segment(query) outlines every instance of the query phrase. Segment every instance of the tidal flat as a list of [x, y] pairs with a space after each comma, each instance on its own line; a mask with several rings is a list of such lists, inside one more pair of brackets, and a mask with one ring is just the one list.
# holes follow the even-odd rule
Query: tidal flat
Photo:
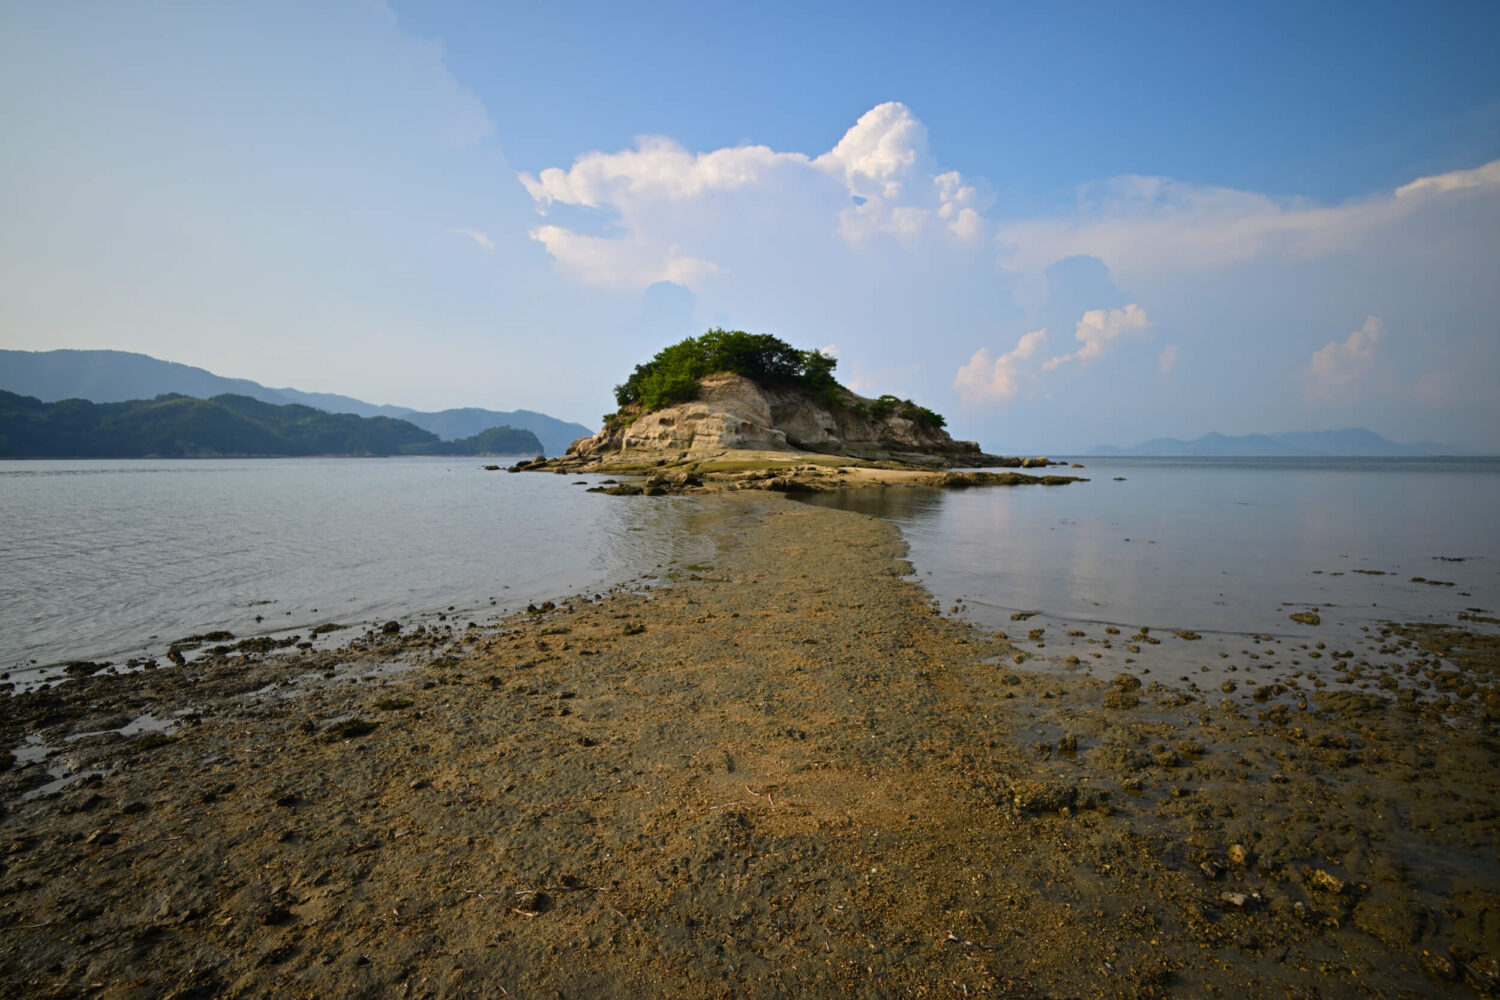
[[229, 652], [141, 673], [98, 673], [6, 699], [0, 746], [17, 748], [0, 777], [0, 996], [965, 996], [1490, 996], [1500, 991], [1500, 757], [1496, 643], [1484, 634], [1398, 622], [1388, 640], [1443, 675], [1437, 700], [1396, 671], [1390, 688], [1286, 690], [1253, 702], [1151, 680], [1152, 644], [1114, 679], [1014, 668], [1020, 645], [949, 616], [912, 581], [898, 530], [873, 518], [739, 492], [699, 498], [690, 527], [715, 543], [713, 558], [679, 567], [668, 586], [541, 606], [490, 628], [412, 626], [362, 631], [339, 649]]

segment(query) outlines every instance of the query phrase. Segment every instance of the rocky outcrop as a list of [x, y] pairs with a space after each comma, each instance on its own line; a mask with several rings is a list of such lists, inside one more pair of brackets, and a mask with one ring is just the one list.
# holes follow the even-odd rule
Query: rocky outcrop
[[699, 399], [612, 423], [593, 436], [577, 440], [569, 447], [568, 456], [580, 459], [610, 459], [637, 453], [700, 455], [734, 450], [812, 452], [864, 459], [939, 466], [974, 466], [994, 464], [997, 457], [983, 454], [975, 442], [956, 441], [939, 427], [924, 426], [895, 412], [879, 417], [877, 402], [840, 388], [829, 402], [796, 388], [767, 387], [741, 376], [724, 374], [703, 379]]
[[[923, 485], [947, 489], [964, 489], [977, 486], [1046, 485], [1064, 485], [1068, 483], [1081, 481], [1079, 477], [1065, 476], [1035, 476], [1012, 472], [1003, 473], [973, 472], [968, 473], [950, 471], [924, 479]], [[1020, 459], [1021, 466], [1029, 468], [1048, 465], [1048, 459]]]

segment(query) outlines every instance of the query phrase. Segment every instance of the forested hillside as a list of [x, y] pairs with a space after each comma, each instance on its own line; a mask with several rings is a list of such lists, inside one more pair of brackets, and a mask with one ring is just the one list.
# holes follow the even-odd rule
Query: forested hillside
[[537, 454], [543, 449], [533, 433], [500, 426], [460, 441], [447, 442], [404, 420], [330, 413], [300, 405], [275, 405], [232, 393], [204, 400], [170, 393], [152, 399], [98, 404], [76, 398], [47, 403], [31, 397], [0, 391], [0, 458], [85, 458], [430, 454]]

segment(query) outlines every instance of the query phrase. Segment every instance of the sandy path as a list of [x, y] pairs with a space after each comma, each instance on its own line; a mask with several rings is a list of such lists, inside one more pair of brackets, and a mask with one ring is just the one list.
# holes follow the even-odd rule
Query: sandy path
[[[1442, 719], [1346, 699], [1324, 716], [1293, 710], [1280, 726], [1158, 687], [1113, 692], [1094, 681], [1007, 670], [1009, 646], [937, 614], [924, 592], [901, 579], [901, 541], [886, 523], [760, 495], [730, 494], [697, 501], [720, 554], [673, 587], [569, 605], [492, 632], [365, 637], [347, 652], [87, 679], [10, 701], [5, 736], [42, 732], [51, 744], [140, 712], [197, 711], [171, 740], [91, 736], [68, 744], [71, 763], [108, 772], [49, 796], [20, 799], [41, 780], [34, 765], [1, 774], [0, 994], [18, 996], [823, 996], [1456, 995], [1493, 991], [1500, 938], [1495, 723]], [[314, 688], [291, 698], [248, 693], [307, 669], [389, 662], [400, 655], [422, 661], [410, 671]]]

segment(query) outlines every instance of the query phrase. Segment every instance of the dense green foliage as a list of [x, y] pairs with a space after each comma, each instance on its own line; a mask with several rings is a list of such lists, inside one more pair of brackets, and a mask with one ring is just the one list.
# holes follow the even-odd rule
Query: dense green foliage
[[696, 399], [699, 379], [719, 373], [733, 373], [767, 385], [797, 385], [814, 392], [828, 392], [838, 387], [832, 375], [837, 360], [816, 351], [799, 351], [773, 335], [714, 329], [697, 338], [688, 338], [657, 353], [650, 362], [638, 366], [626, 382], [615, 388], [616, 400], [620, 407], [635, 406], [647, 412]]
[[545, 450], [541, 442], [532, 431], [503, 426], [489, 428], [479, 433], [466, 438], [450, 441], [441, 441], [434, 445], [408, 446], [403, 451], [409, 454], [444, 455], [540, 455]]
[[203, 400], [169, 393], [153, 399], [101, 404], [75, 398], [48, 404], [34, 398], [0, 391], [0, 458], [62, 458], [189, 457], [223, 455], [272, 456], [425, 454], [540, 453], [541, 445], [530, 432], [496, 428], [460, 442], [442, 442], [437, 436], [403, 420], [328, 413], [302, 405], [274, 405], [240, 395], [222, 395]]
[[[650, 362], [638, 366], [626, 382], [614, 388], [621, 411], [650, 412], [697, 398], [700, 378], [721, 373], [733, 373], [770, 386], [798, 386], [831, 406], [846, 407], [879, 420], [896, 414], [926, 429], [943, 429], [946, 419], [929, 408], [886, 394], [867, 404], [843, 389], [832, 376], [838, 360], [815, 350], [797, 350], [775, 336], [714, 328], [697, 338], [688, 338], [657, 353]], [[605, 423], [632, 418], [624, 412], [604, 415]]]
[[881, 419], [896, 414], [912, 421], [921, 427], [932, 428], [943, 428], [946, 423], [945, 418], [930, 409], [918, 405], [908, 398], [904, 400], [888, 393], [876, 398], [868, 408], [870, 416]]

